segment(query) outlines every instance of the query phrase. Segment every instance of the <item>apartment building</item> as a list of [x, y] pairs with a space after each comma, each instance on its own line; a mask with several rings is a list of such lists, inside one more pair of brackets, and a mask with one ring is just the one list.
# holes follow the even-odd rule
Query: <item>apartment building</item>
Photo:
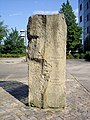
[[90, 0], [78, 0], [79, 15], [79, 24], [82, 28], [82, 38], [83, 50], [86, 51], [90, 51]]

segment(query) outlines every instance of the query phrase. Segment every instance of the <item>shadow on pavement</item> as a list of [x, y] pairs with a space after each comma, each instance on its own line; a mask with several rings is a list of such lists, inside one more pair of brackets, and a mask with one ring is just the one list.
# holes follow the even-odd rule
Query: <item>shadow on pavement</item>
[[27, 101], [28, 95], [28, 86], [20, 82], [14, 81], [0, 81], [0, 87], [2, 87], [2, 88], [13, 96], [21, 102], [25, 104], [25, 105], [29, 105], [26, 103], [28, 103], [28, 99]]

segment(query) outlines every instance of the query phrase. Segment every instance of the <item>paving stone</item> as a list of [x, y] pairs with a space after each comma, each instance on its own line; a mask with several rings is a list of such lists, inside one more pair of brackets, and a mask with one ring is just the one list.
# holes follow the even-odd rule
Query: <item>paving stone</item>
[[9, 113], [16, 119], [14, 120], [20, 120], [20, 119], [16, 114], [12, 112], [13, 113]]
[[64, 120], [60, 118], [62, 117], [56, 117], [55, 120]]
[[23, 120], [29, 120], [27, 117], [23, 116], [21, 116], [20, 119]]
[[33, 111], [27, 111], [29, 110], [25, 111], [25, 115], [26, 115], [28, 119], [36, 115], [35, 114]]
[[51, 109], [47, 110], [47, 109], [45, 110], [41, 109], [41, 110], [36, 108], [25, 106], [24, 104], [17, 100], [17, 99], [7, 92], [1, 87], [0, 88], [0, 120], [90, 120], [90, 95], [85, 91], [81, 85], [76, 82], [72, 77], [72, 82], [68, 82], [67, 85], [67, 108], [66, 106], [65, 110], [55, 110]]
[[46, 112], [41, 111], [36, 114], [35, 115], [36, 118], [39, 119], [45, 118], [47, 116]]
[[37, 120], [37, 118], [33, 117], [32, 117], [28, 120]]
[[6, 116], [2, 115], [4, 116], [0, 118], [2, 120], [17, 120], [11, 115], [4, 115]]

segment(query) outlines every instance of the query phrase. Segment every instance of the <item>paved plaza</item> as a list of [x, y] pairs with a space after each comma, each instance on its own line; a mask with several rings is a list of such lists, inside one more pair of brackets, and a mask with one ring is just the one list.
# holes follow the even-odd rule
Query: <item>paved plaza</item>
[[90, 87], [89, 89], [90, 83], [90, 76], [89, 72], [90, 68], [90, 62], [87, 62], [83, 60], [67, 60], [67, 67], [66, 74], [67, 72], [66, 81], [66, 108], [64, 109], [41, 109], [30, 107], [27, 105], [28, 101], [27, 96], [28, 98], [28, 66], [27, 62], [24, 61], [26, 60], [17, 59], [19, 60], [13, 60], [7, 59], [9, 60], [0, 60], [0, 120], [90, 120]]

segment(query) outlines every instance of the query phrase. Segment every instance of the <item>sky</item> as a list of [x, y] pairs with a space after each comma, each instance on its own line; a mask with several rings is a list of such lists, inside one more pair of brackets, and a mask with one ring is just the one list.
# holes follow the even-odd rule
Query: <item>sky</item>
[[[16, 27], [19, 32], [22, 29], [26, 30], [27, 29], [27, 25], [28, 19], [29, 17], [35, 14], [49, 14], [58, 13], [58, 12], [60, 9], [62, 4], [66, 2], [66, 0], [0, 0], [0, 17], [1, 15], [0, 21], [3, 20], [5, 25], [8, 25], [8, 29], [14, 28]], [[78, 0], [69, 0], [70, 3], [76, 16], [77, 16], [78, 10]]]

